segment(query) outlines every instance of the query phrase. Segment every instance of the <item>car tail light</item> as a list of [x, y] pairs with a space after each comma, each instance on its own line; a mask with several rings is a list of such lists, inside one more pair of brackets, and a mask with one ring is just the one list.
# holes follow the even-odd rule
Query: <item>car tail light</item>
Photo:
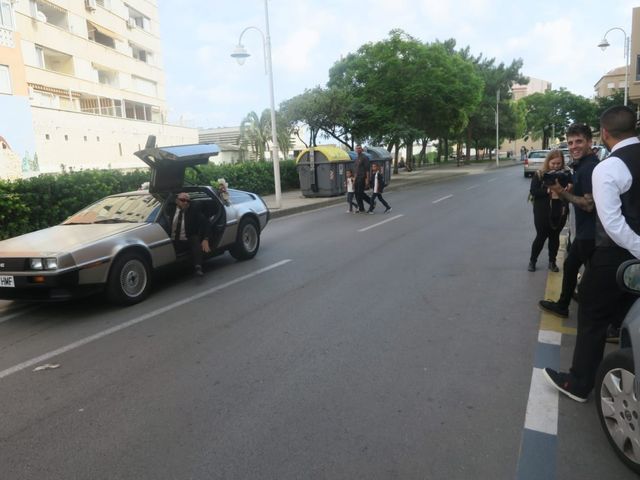
[[525, 158], [524, 163], [525, 166], [528, 166], [529, 165], [528, 158]]

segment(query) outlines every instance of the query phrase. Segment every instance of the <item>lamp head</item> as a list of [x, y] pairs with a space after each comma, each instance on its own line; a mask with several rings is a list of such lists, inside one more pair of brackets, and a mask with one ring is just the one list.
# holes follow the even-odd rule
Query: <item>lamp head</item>
[[231, 57], [235, 58], [239, 65], [244, 65], [245, 61], [250, 55], [242, 44], [238, 44], [234, 49], [232, 53], [231, 52]]
[[602, 50], [603, 51], [608, 47], [610, 46], [609, 42], [607, 40], [605, 36], [598, 45]]

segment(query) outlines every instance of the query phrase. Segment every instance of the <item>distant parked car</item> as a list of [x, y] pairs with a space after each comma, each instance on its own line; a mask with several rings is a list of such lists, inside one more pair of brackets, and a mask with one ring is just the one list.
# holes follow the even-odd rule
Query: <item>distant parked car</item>
[[153, 271], [181, 260], [184, 255], [177, 253], [169, 236], [171, 220], [167, 213], [167, 207], [175, 202], [175, 193], [188, 192], [192, 208], [198, 208], [209, 219], [211, 256], [229, 251], [234, 258], [241, 260], [253, 258], [258, 251], [261, 233], [269, 220], [269, 209], [258, 194], [231, 189], [223, 196], [211, 186], [184, 185], [185, 168], [207, 163], [219, 150], [216, 145], [182, 145], [159, 148], [151, 146], [135, 154], [151, 167], [151, 178], [148, 189], [108, 196], [83, 209], [58, 225], [9, 239], [0, 242], [0, 299], [13, 300], [63, 300], [104, 290], [110, 300], [120, 305], [130, 305], [142, 301], [150, 291]]
[[[596, 406], [601, 425], [611, 445], [621, 460], [636, 473], [640, 474], [640, 385], [635, 372], [640, 372], [640, 299], [638, 299], [627, 314], [622, 325], [620, 337], [620, 349], [611, 353], [604, 358], [596, 375], [595, 392]], [[640, 295], [640, 260], [633, 259], [624, 263], [618, 268], [617, 279], [620, 287], [636, 295]]]
[[605, 146], [601, 145], [595, 145], [591, 148], [600, 161], [604, 159], [609, 153]]
[[526, 158], [524, 162], [524, 177], [531, 177], [535, 172], [541, 168], [544, 162], [546, 156], [549, 150], [532, 150], [528, 152], [528, 153]]

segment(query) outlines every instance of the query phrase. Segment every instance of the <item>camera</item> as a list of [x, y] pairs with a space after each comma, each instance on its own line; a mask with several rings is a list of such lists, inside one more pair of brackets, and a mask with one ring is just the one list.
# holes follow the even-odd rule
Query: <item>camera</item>
[[542, 181], [545, 186], [550, 186], [555, 184], [556, 180], [562, 187], [566, 187], [571, 181], [571, 176], [569, 172], [563, 171], [548, 171], [543, 174]]

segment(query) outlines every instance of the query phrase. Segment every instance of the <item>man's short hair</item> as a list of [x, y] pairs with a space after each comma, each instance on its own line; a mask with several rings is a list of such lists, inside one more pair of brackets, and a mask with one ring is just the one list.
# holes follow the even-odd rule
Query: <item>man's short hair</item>
[[613, 106], [604, 111], [600, 118], [600, 122], [601, 128], [606, 129], [613, 138], [628, 138], [636, 135], [636, 118], [633, 110], [625, 106]]
[[593, 135], [591, 129], [588, 125], [581, 123], [574, 123], [567, 128], [566, 133], [566, 137], [575, 136], [582, 136], [588, 141], [592, 140]]

